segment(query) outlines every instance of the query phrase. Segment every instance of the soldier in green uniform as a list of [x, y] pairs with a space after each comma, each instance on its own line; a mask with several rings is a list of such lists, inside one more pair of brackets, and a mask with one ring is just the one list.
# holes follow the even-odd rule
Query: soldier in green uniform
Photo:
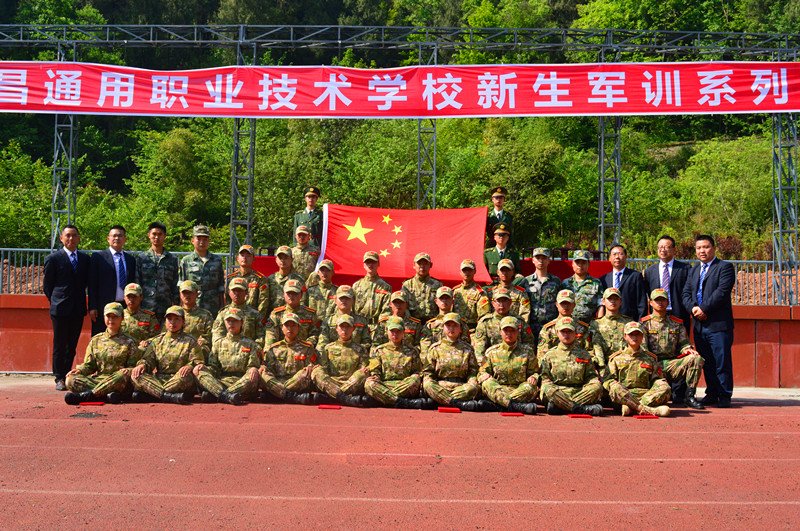
[[177, 257], [164, 249], [164, 242], [167, 232], [165, 224], [154, 222], [149, 224], [147, 234], [152, 247], [136, 256], [137, 270], [137, 279], [142, 288], [143, 294], [142, 308], [154, 312], [158, 319], [163, 322], [165, 312], [167, 308], [179, 302], [179, 294], [177, 289], [179, 264]]
[[381, 345], [389, 341], [388, 332], [386, 328], [386, 324], [389, 318], [393, 316], [399, 317], [403, 320], [404, 326], [403, 344], [419, 348], [422, 335], [423, 326], [420, 320], [410, 315], [407, 310], [408, 308], [407, 298], [404, 291], [400, 290], [392, 293], [389, 305], [390, 314], [380, 317], [378, 324], [372, 337], [372, 345]]
[[606, 375], [607, 362], [611, 354], [624, 347], [623, 329], [625, 324], [632, 321], [628, 316], [620, 314], [620, 310], [622, 302], [621, 295], [617, 288], [610, 287], [603, 292], [603, 304], [605, 311], [604, 316], [589, 323], [589, 334], [592, 344], [593, 361], [601, 377]]
[[253, 340], [262, 347], [267, 329], [267, 319], [263, 318], [260, 312], [254, 308], [246, 304], [248, 293], [247, 283], [245, 279], [241, 277], [231, 279], [229, 283], [228, 295], [231, 299], [231, 303], [221, 310], [217, 316], [212, 327], [212, 345], [219, 339], [227, 335], [225, 320], [227, 314], [227, 310], [235, 308], [239, 310], [239, 315], [242, 319], [241, 334]]
[[573, 317], [573, 327], [575, 330], [575, 346], [593, 353], [593, 339], [588, 324], [575, 318], [574, 316], [575, 302], [575, 294], [566, 288], [558, 293], [557, 298], [557, 307], [560, 317], [545, 324], [539, 334], [537, 350], [537, 355], [541, 365], [541, 360], [545, 353], [554, 348], [560, 343], [559, 336], [556, 325], [560, 318], [565, 317]]
[[530, 301], [528, 297], [526, 284], [517, 285], [517, 281], [525, 282], [524, 278], [515, 276], [512, 262], [507, 259], [503, 259], [498, 264], [498, 280], [497, 284], [491, 286], [486, 289], [487, 296], [490, 300], [497, 288], [502, 287], [508, 290], [511, 301], [511, 313], [515, 314], [524, 319], [526, 323], [530, 320]]
[[268, 276], [267, 280], [270, 299], [268, 310], [268, 316], [276, 308], [284, 305], [284, 287], [286, 282], [291, 279], [298, 281], [303, 288], [304, 292], [306, 279], [295, 273], [292, 270], [293, 259], [291, 249], [286, 246], [281, 246], [276, 251], [275, 257], [279, 270]]
[[520, 261], [520, 257], [517, 252], [509, 248], [508, 244], [510, 237], [510, 226], [505, 223], [498, 223], [494, 228], [494, 238], [496, 245], [488, 247], [484, 251], [484, 263], [494, 283], [498, 283], [498, 265], [501, 260], [510, 260], [513, 270], [512, 278], [516, 275], [521, 275]]
[[302, 225], [306, 226], [310, 232], [311, 242], [319, 248], [322, 240], [323, 218], [323, 213], [321, 209], [316, 207], [317, 202], [321, 194], [320, 189], [314, 186], [309, 186], [304, 189], [304, 194], [306, 205], [306, 209], [296, 212], [294, 215], [292, 234], [296, 234], [297, 228]]
[[124, 298], [127, 306], [124, 311], [124, 315], [121, 329], [122, 333], [134, 339], [140, 348], [144, 349], [147, 345], [149, 339], [157, 335], [161, 332], [161, 324], [156, 316], [154, 312], [139, 308], [142, 301], [142, 289], [140, 285], [135, 283], [130, 283], [125, 286], [124, 291]]
[[311, 374], [317, 363], [317, 352], [309, 342], [299, 339], [298, 334], [300, 330], [300, 319], [296, 313], [284, 312], [281, 319], [282, 339], [270, 345], [265, 351], [261, 367], [259, 368], [260, 378], [259, 387], [273, 396], [289, 402], [307, 405], [313, 404], [314, 400], [310, 391], [312, 383]]
[[535, 401], [539, 393], [538, 383], [540, 370], [535, 350], [532, 345], [521, 343], [519, 339], [518, 319], [506, 315], [500, 322], [502, 342], [492, 346], [486, 352], [486, 359], [480, 369], [478, 378], [485, 396], [494, 403], [511, 411], [535, 415], [537, 408]]
[[257, 391], [259, 379], [258, 369], [261, 363], [262, 349], [255, 341], [242, 333], [244, 315], [241, 309], [234, 307], [229, 307], [221, 313], [225, 318], [226, 335], [215, 340], [207, 364], [201, 363], [195, 366], [193, 372], [203, 390], [203, 399], [207, 400], [209, 394], [222, 403], [237, 405], [242, 403], [242, 396], [250, 397]]
[[365, 383], [365, 392], [372, 398], [385, 406], [410, 409], [420, 409], [428, 405], [428, 400], [424, 398], [419, 398], [421, 387], [421, 378], [420, 374], [421, 366], [418, 350], [414, 347], [403, 344], [404, 324], [401, 318], [393, 316], [388, 319], [386, 324], [390, 341], [381, 345], [373, 347], [370, 356], [369, 370], [370, 374]]
[[313, 273], [320, 255], [320, 249], [314, 244], [309, 243], [310, 235], [309, 229], [304, 225], [300, 225], [295, 231], [296, 245], [291, 248], [293, 258], [292, 271], [304, 278], [307, 282]]
[[316, 272], [316, 281], [312, 283], [310, 280], [306, 282], [306, 305], [315, 310], [319, 318], [323, 320], [332, 312], [335, 307], [336, 294], [338, 286], [334, 285], [332, 281], [334, 274], [334, 267], [332, 261], [328, 259], [324, 259], [320, 264]]
[[183, 332], [184, 318], [183, 309], [178, 306], [172, 306], [166, 311], [165, 318], [166, 331], [155, 338], [150, 342], [143, 356], [132, 371], [131, 376], [136, 391], [135, 395], [139, 395], [143, 392], [164, 402], [175, 403], [184, 403], [195, 394], [195, 380], [192, 370], [196, 365], [204, 363], [202, 351], [196, 339]]
[[652, 291], [650, 295], [650, 304], [653, 312], [641, 320], [642, 329], [644, 334], [644, 347], [656, 356], [668, 381], [672, 383], [685, 379], [687, 388], [683, 403], [687, 406], [694, 409], [704, 409], [703, 405], [695, 398], [696, 390], [704, 363], [702, 356], [695, 350], [689, 341], [682, 320], [672, 316], [667, 316], [667, 307], [669, 303], [667, 291], [659, 288]]
[[284, 297], [285, 305], [276, 307], [272, 312], [267, 323], [264, 341], [265, 349], [274, 343], [283, 339], [283, 317], [288, 313], [295, 315], [299, 326], [298, 335], [299, 340], [310, 344], [315, 348], [319, 338], [321, 323], [314, 310], [302, 304], [302, 281], [295, 279], [286, 280], [284, 288]]
[[624, 327], [624, 336], [627, 346], [611, 355], [608, 365], [608, 373], [603, 384], [613, 402], [621, 407], [622, 417], [634, 413], [649, 414], [659, 416], [669, 416], [671, 410], [665, 405], [671, 395], [671, 388], [662, 374], [662, 370], [655, 355], [642, 348], [643, 332], [641, 324], [637, 322], [629, 322]]
[[573, 254], [572, 266], [574, 275], [568, 279], [564, 281], [564, 287], [574, 292], [576, 299], [576, 307], [572, 316], [577, 319], [587, 323], [594, 319], [601, 304], [602, 296], [602, 286], [599, 280], [593, 277], [588, 274], [591, 253], [584, 250], [575, 250]]
[[507, 195], [507, 188], [500, 186], [491, 189], [490, 194], [493, 205], [489, 210], [487, 214], [487, 219], [485, 231], [486, 237], [486, 242], [485, 247], [493, 246], [494, 227], [499, 223], [505, 223], [509, 228], [513, 229], [513, 216], [505, 210], [504, 206]]
[[[236, 256], [238, 268], [227, 276], [227, 282], [230, 286], [230, 281], [236, 278], [242, 278], [246, 281], [247, 291], [246, 304], [251, 307], [256, 309], [261, 313], [263, 318], [267, 318], [270, 300], [269, 288], [266, 275], [253, 269], [252, 265], [255, 259], [255, 254], [252, 246], [245, 244], [240, 247]], [[231, 303], [230, 298], [226, 294], [226, 302]]]
[[494, 292], [492, 303], [495, 312], [484, 315], [479, 322], [474, 335], [472, 337], [472, 343], [479, 365], [485, 362], [485, 354], [489, 347], [502, 343], [501, 320], [509, 315], [517, 320], [519, 343], [532, 344], [534, 340], [526, 321], [519, 316], [510, 312], [511, 306], [511, 293], [507, 288], [499, 287]]
[[130, 370], [139, 360], [139, 351], [135, 340], [121, 332], [123, 309], [121, 303], [108, 303], [104, 308], [104, 319], [106, 326], [106, 331], [94, 336], [87, 346], [84, 362], [66, 374], [66, 386], [69, 391], [65, 396], [65, 402], [70, 405], [77, 405], [82, 402], [95, 401], [106, 399], [109, 403], [120, 403], [124, 392], [130, 383]]
[[403, 282], [402, 287], [406, 292], [408, 299], [410, 313], [425, 323], [434, 317], [438, 314], [438, 309], [435, 303], [437, 289], [443, 286], [442, 282], [430, 276], [430, 270], [432, 267], [432, 261], [430, 255], [424, 252], [420, 252], [415, 256], [414, 261], [415, 276]]
[[207, 360], [212, 344], [212, 331], [214, 319], [210, 312], [200, 307], [196, 304], [199, 293], [199, 288], [196, 282], [189, 280], [184, 280], [179, 285], [181, 305], [184, 311], [184, 332], [195, 338], [202, 349], [204, 360]]
[[470, 259], [466, 259], [461, 262], [460, 271], [463, 282], [453, 289], [454, 307], [455, 311], [461, 315], [462, 321], [467, 328], [470, 335], [474, 332], [479, 319], [484, 315], [491, 312], [491, 306], [485, 292], [484, 288], [477, 284], [474, 280], [474, 276], [476, 272], [476, 267], [474, 261]]
[[353, 312], [355, 295], [351, 286], [343, 285], [338, 288], [335, 301], [336, 306], [336, 310], [322, 323], [318, 341], [316, 345], [319, 352], [322, 352], [322, 348], [329, 343], [336, 341], [338, 335], [336, 328], [339, 318], [344, 315], [349, 315], [353, 317], [353, 321], [354, 330], [349, 341], [362, 345], [368, 353], [371, 344], [371, 340], [367, 319]]
[[[423, 365], [425, 362], [426, 354], [428, 349], [432, 344], [441, 340], [444, 332], [444, 317], [453, 311], [454, 300], [452, 296], [452, 289], [446, 286], [442, 286], [436, 290], [436, 297], [435, 302], [439, 310], [439, 314], [435, 317], [426, 322], [422, 330], [422, 336], [420, 342], [420, 355]], [[469, 340], [468, 335], [464, 334], [468, 342]]]
[[337, 317], [335, 329], [338, 337], [335, 341], [328, 343], [319, 349], [319, 364], [312, 371], [312, 378], [317, 389], [325, 393], [330, 397], [346, 405], [361, 407], [367, 405], [367, 398], [364, 394], [364, 384], [369, 374], [369, 349], [353, 340], [353, 336], [355, 320], [353, 315], [344, 314]]
[[194, 280], [200, 288], [198, 302], [199, 306], [207, 310], [213, 315], [217, 314], [223, 303], [226, 277], [222, 260], [214, 254], [208, 251], [210, 240], [210, 233], [207, 225], [198, 225], [193, 228], [192, 244], [195, 250], [181, 259], [179, 266], [178, 280]]
[[563, 288], [563, 280], [549, 273], [550, 250], [545, 248], [534, 248], [532, 261], [535, 267], [535, 272], [526, 277], [527, 289], [531, 309], [529, 323], [534, 337], [537, 337], [543, 325], [559, 316], [556, 304], [557, 293]]
[[370, 326], [370, 333], [374, 333], [381, 316], [388, 306], [390, 295], [392, 291], [390, 284], [381, 278], [378, 273], [379, 263], [379, 254], [374, 251], [367, 251], [362, 258], [366, 275], [353, 284], [353, 289], [356, 295], [355, 312], [367, 318]]

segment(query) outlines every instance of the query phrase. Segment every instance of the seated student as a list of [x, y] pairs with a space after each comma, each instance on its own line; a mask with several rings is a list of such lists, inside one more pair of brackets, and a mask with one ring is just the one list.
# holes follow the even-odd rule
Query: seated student
[[462, 332], [461, 318], [457, 313], [451, 312], [442, 316], [443, 332], [441, 339], [432, 343], [423, 357], [422, 377], [424, 390], [427, 395], [439, 404], [455, 407], [468, 411], [481, 411], [485, 406], [475, 399], [480, 391], [477, 379], [478, 366], [472, 346]]
[[[558, 293], [557, 300], [557, 308], [559, 317], [545, 324], [540, 331], [537, 349], [537, 354], [540, 362], [545, 353], [559, 345], [560, 341], [556, 326], [560, 319], [564, 317], [573, 317], [573, 312], [576, 306], [575, 299], [575, 295], [571, 290], [565, 289]], [[576, 333], [576, 346], [589, 352], [593, 352], [593, 342], [591, 333], [588, 324], [580, 320], [572, 318], [572, 323]]]
[[289, 312], [297, 317], [299, 325], [298, 334], [298, 339], [309, 343], [316, 348], [320, 332], [321, 323], [314, 310], [302, 304], [302, 295], [303, 285], [299, 280], [291, 279], [286, 281], [283, 288], [285, 305], [274, 308], [267, 323], [263, 344], [265, 349], [269, 348], [272, 344], [283, 339], [282, 327], [283, 319]]
[[672, 316], [667, 316], [668, 296], [665, 290], [659, 288], [652, 291], [650, 295], [650, 304], [653, 312], [641, 320], [642, 327], [645, 337], [644, 347], [657, 357], [668, 382], [675, 383], [685, 379], [686, 383], [686, 391], [683, 403], [693, 409], [704, 409], [703, 405], [695, 398], [696, 390], [704, 363], [702, 356], [694, 349], [689, 341], [682, 320]]
[[494, 313], [488, 313], [481, 318], [471, 339], [479, 365], [483, 365], [485, 361], [485, 353], [489, 347], [502, 343], [501, 324], [503, 318], [510, 316], [517, 319], [519, 332], [518, 339], [521, 343], [532, 343], [533, 339], [527, 322], [520, 317], [510, 312], [511, 304], [510, 291], [501, 287], [496, 289], [491, 303], [494, 309]]
[[134, 400], [144, 400], [144, 393], [167, 403], [185, 403], [195, 394], [195, 379], [192, 371], [195, 366], [204, 362], [201, 348], [194, 338], [183, 331], [184, 321], [184, 312], [180, 306], [172, 306], [165, 312], [166, 331], [151, 340], [143, 356], [132, 371], [131, 376], [135, 389]]
[[372, 339], [372, 345], [381, 345], [389, 341], [388, 334], [386, 328], [386, 323], [391, 316], [395, 316], [399, 317], [403, 320], [405, 328], [403, 338], [403, 344], [419, 348], [422, 334], [422, 324], [420, 320], [410, 315], [408, 311], [408, 304], [406, 295], [403, 290], [392, 292], [389, 304], [390, 313], [379, 318], [377, 327], [375, 329]]
[[642, 348], [643, 334], [642, 326], [637, 322], [628, 322], [624, 328], [624, 338], [629, 346], [611, 355], [608, 365], [608, 374], [603, 384], [613, 402], [621, 407], [622, 417], [633, 413], [649, 414], [660, 416], [669, 416], [670, 410], [665, 404], [669, 399], [671, 390], [654, 355]]
[[533, 415], [537, 409], [535, 401], [539, 393], [538, 383], [540, 370], [535, 350], [532, 345], [524, 344], [519, 341], [519, 329], [517, 320], [512, 317], [504, 317], [500, 323], [503, 342], [489, 348], [486, 353], [486, 360], [480, 369], [478, 377], [484, 395], [496, 404], [510, 411]]
[[300, 326], [300, 318], [296, 313], [286, 312], [282, 314], [281, 328], [282, 332], [282, 339], [272, 344], [265, 350], [263, 362], [259, 369], [260, 377], [260, 388], [275, 397], [294, 403], [308, 405], [313, 404], [314, 400], [311, 394], [311, 374], [317, 360], [317, 352], [310, 343], [299, 338]]
[[621, 314], [620, 309], [622, 301], [618, 288], [609, 287], [603, 292], [603, 305], [606, 313], [600, 318], [592, 321], [589, 325], [589, 336], [591, 336], [593, 360], [601, 377], [605, 376], [609, 355], [624, 347], [623, 330], [625, 324], [632, 321], [629, 317]]
[[146, 348], [149, 339], [158, 335], [161, 331], [161, 325], [154, 312], [139, 308], [143, 299], [141, 285], [134, 283], [130, 283], [125, 286], [124, 293], [124, 298], [127, 306], [124, 311], [123, 321], [121, 327], [122, 332], [137, 341], [138, 346], [142, 349]]
[[305, 297], [305, 305], [314, 310], [319, 319], [324, 321], [330, 314], [335, 307], [336, 294], [338, 286], [334, 285], [332, 281], [334, 274], [334, 270], [333, 261], [326, 259], [320, 263], [315, 275], [313, 272], [306, 283], [307, 290]]
[[124, 393], [130, 382], [129, 378], [130, 370], [138, 361], [139, 351], [135, 340], [121, 332], [121, 325], [123, 317], [123, 309], [121, 303], [108, 303], [104, 308], [104, 319], [106, 326], [106, 331], [94, 336], [87, 347], [83, 363], [67, 373], [66, 386], [69, 391], [65, 396], [65, 402], [73, 406], [83, 402], [106, 399], [109, 403], [121, 403]]
[[195, 366], [194, 373], [203, 391], [202, 396], [205, 402], [212, 396], [222, 403], [237, 405], [242, 404], [242, 397], [255, 394], [258, 388], [260, 362], [262, 355], [261, 347], [252, 339], [242, 333], [243, 313], [240, 308], [230, 308], [224, 311], [224, 322], [228, 334], [214, 341], [208, 360], [208, 365], [201, 363]]
[[312, 378], [317, 389], [325, 393], [332, 398], [346, 405], [360, 407], [367, 405], [367, 397], [363, 396], [364, 390], [364, 383], [368, 376], [369, 352], [368, 347], [353, 340], [355, 327], [354, 315], [344, 314], [336, 318], [336, 324], [335, 329], [338, 337], [336, 341], [326, 343], [319, 351], [319, 364], [312, 371]]
[[546, 410], [548, 414], [574, 413], [601, 416], [603, 409], [599, 402], [602, 395], [602, 384], [588, 352], [577, 345], [575, 320], [570, 317], [560, 317], [555, 326], [560, 342], [558, 346], [548, 351], [541, 359], [541, 398], [546, 404]]
[[336, 327], [340, 316], [349, 315], [353, 317], [354, 327], [354, 331], [352, 335], [352, 341], [362, 345], [368, 353], [371, 343], [368, 322], [366, 318], [360, 315], [355, 314], [353, 310], [355, 299], [355, 295], [351, 286], [347, 285], [343, 285], [337, 289], [335, 302], [336, 308], [322, 324], [318, 340], [316, 346], [319, 352], [326, 345], [336, 340], [337, 336]]
[[258, 310], [248, 305], [246, 302], [248, 296], [247, 283], [245, 279], [241, 277], [237, 277], [230, 280], [228, 288], [228, 295], [231, 302], [218, 313], [212, 327], [212, 343], [227, 335], [225, 320], [228, 310], [233, 309], [239, 309], [238, 315], [242, 318], [241, 334], [255, 341], [262, 347], [266, 329], [266, 321]]
[[386, 325], [389, 337], [389, 342], [373, 347], [370, 356], [369, 370], [370, 374], [365, 383], [365, 393], [383, 405], [409, 409], [420, 409], [429, 405], [427, 398], [419, 398], [421, 386], [421, 364], [418, 350], [403, 343], [404, 325], [402, 318], [393, 316], [387, 320]]

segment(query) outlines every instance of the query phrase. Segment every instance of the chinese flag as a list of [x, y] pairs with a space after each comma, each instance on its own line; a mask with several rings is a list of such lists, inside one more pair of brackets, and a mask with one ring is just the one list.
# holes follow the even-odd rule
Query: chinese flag
[[429, 274], [449, 285], [461, 282], [460, 265], [462, 260], [469, 258], [476, 263], [475, 281], [480, 282], [491, 282], [490, 276], [483, 265], [483, 247], [487, 208], [423, 210], [402, 210], [367, 208], [328, 204], [324, 205], [324, 229], [320, 259], [327, 258], [333, 261], [337, 275], [360, 277], [364, 275], [363, 256], [366, 251], [374, 251], [380, 254], [380, 275], [394, 286], [399, 284], [392, 279], [404, 280], [414, 275], [413, 260], [416, 253], [425, 252], [431, 256], [433, 266]]

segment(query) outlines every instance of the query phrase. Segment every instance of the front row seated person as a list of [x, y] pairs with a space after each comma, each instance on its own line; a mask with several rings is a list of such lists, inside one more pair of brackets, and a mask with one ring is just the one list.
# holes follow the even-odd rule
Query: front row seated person
[[541, 359], [541, 400], [546, 403], [546, 410], [548, 414], [574, 413], [601, 416], [604, 408], [599, 404], [603, 388], [589, 353], [578, 345], [576, 339], [576, 322], [570, 317], [560, 317], [554, 326], [560, 342], [558, 346], [549, 350]]
[[661, 367], [656, 357], [641, 346], [644, 338], [641, 324], [637, 322], [628, 322], [623, 331], [627, 347], [612, 354], [608, 362], [608, 375], [602, 383], [614, 404], [621, 407], [622, 417], [633, 413], [666, 416], [670, 415], [670, 409], [665, 404], [670, 399], [671, 389], [663, 375]]
[[419, 398], [421, 385], [421, 365], [418, 348], [407, 345], [403, 343], [404, 329], [403, 319], [395, 315], [386, 320], [386, 327], [389, 337], [389, 341], [372, 349], [369, 367], [370, 374], [365, 383], [365, 391], [368, 396], [376, 400], [385, 406], [409, 409], [420, 409], [428, 405], [428, 400], [424, 398]]
[[300, 319], [297, 314], [290, 312], [282, 312], [281, 323], [281, 331], [282, 339], [272, 344], [265, 352], [262, 364], [259, 369], [260, 377], [260, 387], [270, 395], [289, 402], [307, 405], [313, 404], [314, 400], [311, 391], [312, 382], [311, 374], [317, 359], [317, 352], [310, 342], [299, 339], [300, 325]]
[[109, 403], [120, 403], [130, 382], [129, 376], [131, 369], [138, 361], [139, 353], [136, 340], [120, 332], [123, 316], [123, 306], [119, 303], [113, 302], [104, 306], [104, 319], [107, 330], [92, 337], [87, 347], [84, 362], [66, 374], [66, 386], [69, 392], [65, 396], [65, 403], [76, 406], [82, 402], [94, 401], [106, 399]]
[[312, 371], [311, 375], [317, 389], [344, 405], [359, 407], [364, 407], [371, 401], [364, 394], [364, 383], [368, 377], [369, 351], [367, 347], [354, 340], [355, 318], [352, 314], [342, 314], [336, 318], [336, 324], [335, 329], [338, 336], [338, 340], [325, 344], [319, 351], [319, 364]]

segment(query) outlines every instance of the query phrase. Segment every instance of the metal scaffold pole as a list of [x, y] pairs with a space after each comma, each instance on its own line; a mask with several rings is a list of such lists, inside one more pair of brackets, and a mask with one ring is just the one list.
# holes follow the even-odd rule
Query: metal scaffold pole
[[[436, 142], [437, 124], [435, 119], [418, 119], [417, 179], [416, 209], [428, 208], [436, 209]], [[434, 45], [431, 55], [425, 60], [424, 56], [423, 47], [419, 46], [419, 64], [436, 65], [438, 61], [438, 46]]]

